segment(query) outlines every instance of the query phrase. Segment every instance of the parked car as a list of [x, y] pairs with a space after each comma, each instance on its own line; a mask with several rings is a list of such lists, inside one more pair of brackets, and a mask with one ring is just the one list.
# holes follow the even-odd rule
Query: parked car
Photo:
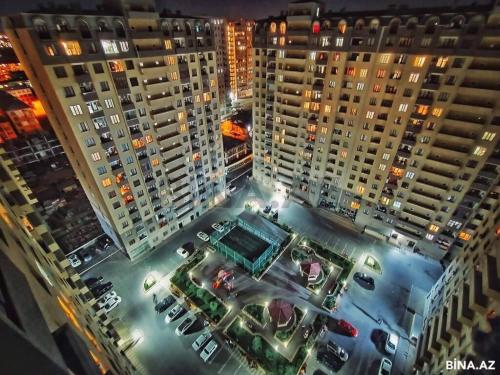
[[378, 375], [390, 375], [392, 367], [392, 363], [389, 359], [384, 357], [381, 361], [378, 373]]
[[398, 344], [399, 340], [399, 336], [397, 334], [393, 333], [389, 333], [386, 340], [385, 347], [386, 352], [390, 354], [395, 354]]
[[205, 232], [201, 232], [201, 231], [197, 233], [197, 237], [202, 240], [202, 241], [207, 242], [209, 241], [209, 237]]
[[212, 228], [217, 231], [219, 232], [223, 232], [224, 230], [224, 226], [219, 223], [214, 223], [213, 225], [212, 223]]
[[115, 291], [112, 291], [98, 298], [101, 302], [98, 303], [104, 303], [109, 300], [117, 297], [117, 295]]
[[215, 340], [211, 340], [205, 347], [201, 352], [200, 355], [201, 359], [205, 362], [207, 362], [214, 353], [217, 350], [218, 346], [217, 342]]
[[91, 288], [101, 284], [103, 280], [103, 277], [101, 276], [97, 277], [92, 277], [85, 280], [84, 281], [87, 286], [87, 287]]
[[267, 205], [263, 210], [264, 215], [265, 214], [269, 214], [272, 208], [272, 206], [271, 205]]
[[93, 287], [91, 290], [95, 297], [98, 298], [112, 289], [113, 285], [111, 282], [106, 282], [108, 283], [101, 284]]
[[345, 320], [341, 319], [338, 323], [339, 328], [346, 334], [353, 337], [357, 337], [359, 332], [358, 331], [353, 325]]
[[86, 263], [91, 261], [93, 257], [92, 256], [90, 253], [91, 252], [84, 252], [86, 253], [82, 253], [81, 255], [83, 259]]
[[110, 299], [105, 302], [102, 306], [100, 304], [99, 307], [102, 308], [108, 313], [112, 310], [120, 303], [121, 303], [121, 297], [117, 296], [115, 297]]
[[362, 273], [358, 272], [354, 274], [354, 278], [360, 279], [361, 280], [368, 284], [373, 285], [374, 285], [374, 281], [373, 277], [370, 276], [365, 273]]
[[200, 348], [212, 338], [212, 336], [210, 332], [207, 332], [203, 333], [193, 342], [192, 347], [195, 351], [199, 350]]
[[176, 328], [175, 333], [179, 336], [183, 335], [195, 322], [195, 319], [192, 317], [186, 317], [183, 322]]
[[278, 209], [277, 207], [275, 208], [271, 208], [270, 213], [270, 215], [274, 216], [274, 215], [278, 213]]
[[189, 255], [189, 253], [185, 248], [181, 247], [177, 249], [177, 254], [178, 254], [183, 258], [187, 258]]
[[66, 258], [69, 260], [71, 266], [75, 268], [81, 265], [82, 263], [81, 259], [79, 258], [77, 254], [74, 253], [70, 255]]
[[165, 317], [164, 321], [168, 324], [169, 323], [178, 317], [183, 313], [186, 311], [180, 304], [177, 304], [171, 309]]
[[175, 299], [172, 295], [168, 295], [168, 296], [164, 298], [159, 302], [157, 303], [155, 307], [155, 311], [159, 314], [165, 311], [174, 303], [175, 303]]
[[231, 193], [235, 191], [236, 191], [236, 186], [234, 185], [229, 185], [228, 187], [228, 191]]
[[334, 342], [332, 341], [328, 341], [327, 346], [327, 350], [337, 357], [338, 358], [343, 362], [346, 362], [348, 359], [348, 354], [344, 349]]

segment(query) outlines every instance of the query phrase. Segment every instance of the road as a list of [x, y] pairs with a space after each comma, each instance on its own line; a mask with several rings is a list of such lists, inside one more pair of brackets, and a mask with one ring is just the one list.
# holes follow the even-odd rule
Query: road
[[[441, 272], [440, 264], [414, 254], [403, 252], [360, 233], [350, 222], [331, 216], [320, 209], [306, 208], [284, 199], [278, 193], [266, 190], [243, 177], [238, 180], [237, 191], [221, 205], [213, 209], [170, 238], [162, 247], [145, 259], [133, 264], [118, 253], [88, 271], [85, 276], [103, 275], [104, 279], [112, 281], [116, 291], [122, 298], [122, 303], [112, 312], [133, 330], [141, 330], [145, 340], [131, 349], [149, 374], [249, 374], [249, 369], [225, 347], [215, 356], [211, 364], [205, 365], [190, 346], [200, 332], [192, 332], [180, 338], [173, 332], [181, 320], [165, 325], [162, 316], [158, 317], [154, 311], [152, 294], [145, 294], [141, 288], [147, 273], [155, 272], [162, 277], [172, 272], [184, 260], [174, 251], [187, 241], [194, 241], [197, 246], [201, 243], [195, 236], [199, 230], [208, 231], [212, 223], [234, 217], [242, 211], [247, 201], [254, 201], [263, 206], [269, 202], [279, 208], [279, 220], [293, 227], [303, 235], [317, 240], [358, 259], [355, 269], [371, 274], [375, 280], [375, 290], [369, 290], [349, 279], [349, 290], [340, 300], [340, 306], [336, 313], [330, 314], [332, 323], [339, 318], [347, 319], [359, 329], [360, 335], [356, 338], [350, 338], [331, 331], [322, 340], [334, 339], [349, 352], [350, 358], [338, 373], [345, 374], [375, 374], [378, 364], [383, 355], [380, 344], [383, 340], [384, 332], [395, 331], [402, 336], [395, 359], [389, 356], [394, 363], [395, 374], [405, 373], [410, 369], [415, 347], [410, 345], [400, 324], [409, 292], [413, 287], [428, 291]], [[376, 274], [362, 265], [366, 254], [374, 256], [381, 264], [382, 274]], [[326, 370], [313, 353], [308, 362], [307, 374], [313, 374], [316, 369]], [[377, 322], [378, 318], [384, 318], [380, 326]], [[166, 292], [157, 292], [159, 298]]]

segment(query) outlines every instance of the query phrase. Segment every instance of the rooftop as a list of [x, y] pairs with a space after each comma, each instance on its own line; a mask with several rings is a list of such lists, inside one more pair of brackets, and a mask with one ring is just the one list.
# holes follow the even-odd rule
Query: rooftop
[[24, 103], [13, 96], [4, 91], [0, 91], [0, 108], [7, 112], [8, 111], [12, 111], [24, 109], [28, 109], [30, 107]]

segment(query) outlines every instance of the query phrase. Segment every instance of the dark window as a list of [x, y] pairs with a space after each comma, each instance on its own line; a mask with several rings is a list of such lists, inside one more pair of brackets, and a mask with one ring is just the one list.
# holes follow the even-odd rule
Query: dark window
[[67, 98], [76, 96], [75, 95], [75, 93], [72, 86], [66, 86], [68, 87], [64, 87], [65, 97]]
[[104, 81], [100, 82], [101, 91], [103, 92], [108, 91], [110, 90], [109, 85], [107, 81]]
[[65, 68], [62, 66], [58, 66], [53, 68], [54, 70], [54, 72], [57, 78], [63, 78], [67, 77], [67, 74]]
[[101, 63], [94, 63], [93, 66], [94, 71], [97, 75], [98, 74], [104, 73], [103, 67]]
[[138, 86], [138, 79], [136, 77], [132, 77], [131, 79], [130, 77], [130, 82], [131, 86]]
[[134, 64], [132, 60], [127, 60], [125, 61], [126, 65], [126, 69], [129, 70], [133, 70], [134, 68]]

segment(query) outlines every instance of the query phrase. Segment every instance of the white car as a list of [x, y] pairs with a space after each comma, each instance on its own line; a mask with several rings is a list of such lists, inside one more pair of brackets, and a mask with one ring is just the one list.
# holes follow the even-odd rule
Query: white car
[[177, 253], [183, 258], [187, 258], [189, 256], [189, 252], [185, 249], [182, 247], [181, 247], [177, 249]]
[[197, 237], [202, 240], [202, 241], [207, 242], [209, 241], [209, 237], [205, 232], [201, 232], [201, 231], [197, 233]]
[[82, 263], [81, 259], [79, 258], [77, 254], [72, 254], [67, 257], [67, 258], [69, 261], [71, 266], [75, 268], [81, 265]]
[[390, 375], [392, 367], [392, 363], [389, 359], [384, 357], [381, 361], [378, 373], [378, 375]]
[[176, 328], [175, 333], [179, 336], [183, 335], [195, 322], [195, 319], [192, 317], [188, 317]]
[[395, 354], [399, 340], [399, 338], [396, 334], [392, 333], [390, 333], [387, 337], [385, 348], [386, 352], [390, 354]]
[[211, 340], [205, 347], [201, 352], [200, 355], [201, 359], [205, 362], [207, 362], [214, 353], [217, 350], [218, 346], [217, 342], [215, 340]]
[[184, 310], [184, 309], [181, 305], [177, 304], [168, 312], [168, 313], [165, 317], [164, 321], [168, 324], [169, 323], [181, 315]]
[[102, 308], [108, 313], [112, 310], [120, 303], [121, 303], [121, 297], [117, 296], [115, 297], [110, 299], [102, 303], [102, 306], [100, 302], [99, 304], [100, 308]]
[[223, 232], [224, 231], [224, 227], [222, 225], [218, 223], [214, 223], [213, 225], [212, 223], [212, 228], [217, 231], [219, 232]]
[[117, 297], [117, 295], [115, 291], [112, 291], [100, 297], [99, 298], [100, 301], [102, 301], [98, 303], [100, 304], [104, 304], [109, 300]]
[[206, 342], [212, 338], [212, 336], [210, 332], [207, 332], [203, 333], [193, 342], [192, 347], [195, 351], [199, 350]]

